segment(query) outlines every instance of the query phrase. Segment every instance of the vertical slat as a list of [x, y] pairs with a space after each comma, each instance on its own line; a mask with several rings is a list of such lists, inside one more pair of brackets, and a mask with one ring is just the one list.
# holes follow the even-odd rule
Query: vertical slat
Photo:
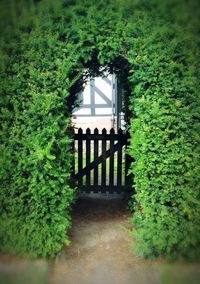
[[[78, 131], [78, 172], [82, 172], [81, 171], [83, 167], [83, 141], [82, 137], [83, 139], [82, 134], [83, 132], [81, 128], [79, 128]], [[82, 185], [83, 178], [81, 176], [78, 181], [78, 184], [81, 185]]]
[[125, 162], [125, 185], [126, 187], [130, 186], [130, 184], [131, 178], [129, 174], [128, 176], [128, 171], [130, 167], [131, 162], [131, 158], [129, 154], [126, 152], [128, 152], [128, 148], [127, 150], [129, 143], [129, 134], [126, 133], [126, 147]]
[[122, 144], [122, 186], [125, 187], [126, 185], [126, 159], [127, 151], [126, 153], [127, 147], [126, 148], [127, 142], [127, 137], [126, 133], [123, 133]]
[[118, 143], [117, 160], [117, 191], [119, 192], [121, 191], [122, 183], [122, 131], [120, 128], [118, 131]]
[[98, 163], [97, 161], [99, 148], [98, 150], [98, 134], [99, 132], [97, 128], [95, 128], [94, 131], [94, 185], [98, 185]]
[[126, 147], [125, 162], [125, 186], [128, 186], [130, 182], [130, 175], [129, 177], [128, 172], [130, 165], [130, 157], [127, 152], [127, 147]]
[[[87, 128], [86, 131], [86, 167], [88, 167], [90, 163], [91, 159], [91, 145], [90, 134], [91, 132], [89, 128]], [[86, 177], [86, 185], [89, 186], [90, 184], [90, 170], [87, 170]]]
[[75, 161], [76, 163], [75, 158], [75, 143], [74, 134], [74, 130], [73, 127], [70, 131], [70, 134], [72, 138], [71, 148], [72, 152], [72, 158], [71, 171], [72, 177], [74, 177], [75, 171]]
[[102, 172], [101, 181], [101, 185], [105, 186], [106, 184], [106, 136], [107, 132], [105, 128], [102, 131], [102, 170], [101, 174]]
[[112, 186], [114, 185], [114, 136], [115, 132], [113, 128], [110, 131], [110, 160], [109, 175], [110, 179], [109, 177], [109, 185]]

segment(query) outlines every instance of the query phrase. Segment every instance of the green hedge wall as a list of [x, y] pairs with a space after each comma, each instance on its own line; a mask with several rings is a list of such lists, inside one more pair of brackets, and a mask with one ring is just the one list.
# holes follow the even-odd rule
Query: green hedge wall
[[[149, 21], [140, 20], [141, 24], [140, 35], [135, 41], [135, 46], [139, 47], [136, 54], [134, 48], [130, 53], [129, 58], [134, 68], [130, 80], [134, 86], [132, 94], [130, 107], [135, 116], [130, 125], [131, 139], [130, 153], [135, 159], [131, 171], [135, 176], [134, 181], [136, 193], [135, 200], [136, 211], [132, 219], [137, 228], [133, 232], [137, 248], [141, 255], [148, 256], [184, 257], [193, 258], [199, 257], [200, 253], [198, 244], [200, 240], [200, 205], [199, 201], [200, 185], [199, 165], [200, 141], [200, 131], [199, 116], [200, 112], [199, 73], [199, 54], [197, 34], [191, 32], [194, 28], [195, 16], [193, 22], [186, 22], [191, 7], [189, 5], [187, 12], [179, 3], [171, 9], [167, 9], [168, 13], [165, 15], [166, 9], [161, 10], [162, 6], [148, 12]], [[173, 19], [174, 15], [181, 19]], [[166, 25], [168, 19], [172, 20]], [[182, 11], [179, 16], [181, 7]]]
[[[70, 207], [74, 199], [74, 192], [69, 185], [69, 177], [71, 162], [71, 138], [67, 135], [67, 131], [70, 126], [70, 113], [67, 100], [69, 95], [69, 89], [73, 82], [69, 80], [68, 76], [76, 58], [70, 45], [57, 40], [59, 35], [47, 29], [52, 25], [52, 21], [44, 22], [40, 21], [33, 26], [32, 19], [39, 21], [38, 17], [34, 16], [35, 12], [29, 12], [33, 19], [25, 18], [16, 31], [16, 40], [9, 40], [11, 54], [5, 70], [6, 77], [2, 73], [1, 88], [2, 93], [1, 102], [1, 116], [2, 120], [1, 135], [3, 142], [1, 146], [1, 160], [3, 167], [1, 167], [1, 201], [0, 242], [2, 250], [33, 256], [51, 256], [60, 251], [64, 244], [69, 243], [66, 233], [71, 224]], [[32, 31], [28, 32], [31, 27]]]
[[199, 254], [199, 197], [200, 193], [199, 172], [200, 167], [199, 154], [199, 58], [199, 9], [197, 1], [168, 0], [162, 2], [154, 0], [129, 1], [119, 0], [51, 1], [10, 1], [1, 3], [2, 7], [10, 3], [10, 16], [1, 9], [2, 19], [6, 20], [6, 27], [0, 30], [2, 34], [0, 43], [1, 57], [1, 165], [1, 198], [0, 245], [2, 250], [35, 256], [52, 256], [61, 250], [64, 244], [68, 244], [67, 232], [71, 224], [70, 209], [75, 197], [75, 192], [69, 185], [69, 177], [71, 157], [70, 147], [71, 137], [66, 133], [70, 125], [70, 118], [75, 99], [75, 93], [80, 90], [84, 81], [83, 72], [86, 67], [89, 73], [94, 74], [100, 66], [107, 66], [110, 72], [115, 71], [123, 82], [127, 80], [124, 102], [128, 102], [131, 118], [128, 130], [131, 135], [129, 151], [134, 160], [129, 171], [134, 174], [133, 186], [136, 193], [131, 201], [131, 207], [134, 211], [132, 219], [135, 228], [132, 232], [136, 249], [142, 256], [155, 256], [196, 258]]

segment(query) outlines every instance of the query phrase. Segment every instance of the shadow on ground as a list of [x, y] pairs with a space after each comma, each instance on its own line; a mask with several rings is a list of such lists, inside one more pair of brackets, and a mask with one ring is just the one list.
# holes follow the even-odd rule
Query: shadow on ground
[[163, 261], [156, 261], [144, 260], [134, 255], [130, 246], [132, 241], [128, 234], [128, 230], [132, 227], [128, 221], [130, 213], [127, 209], [127, 202], [119, 198], [114, 198], [96, 199], [91, 197], [80, 199], [73, 209], [73, 225], [70, 233], [71, 245], [64, 249], [62, 256], [53, 261], [38, 260], [34, 261], [3, 255], [0, 260], [0, 283], [13, 283], [22, 284], [26, 283], [33, 284], [41, 284], [45, 283], [54, 284], [158, 284], [197, 284], [200, 277], [199, 264], [177, 263], [167, 263]]

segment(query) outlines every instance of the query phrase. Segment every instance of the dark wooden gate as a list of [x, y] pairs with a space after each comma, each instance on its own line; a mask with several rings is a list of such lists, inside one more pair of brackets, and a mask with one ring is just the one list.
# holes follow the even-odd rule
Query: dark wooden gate
[[78, 128], [78, 133], [74, 133], [74, 143], [73, 147], [75, 151], [74, 161], [72, 169], [73, 175], [73, 180], [81, 190], [89, 193], [92, 191], [96, 193], [100, 192], [103, 193], [107, 192], [112, 193], [116, 192], [118, 193], [125, 192], [126, 188], [130, 186], [130, 177], [127, 175], [130, 162], [130, 157], [126, 154], [127, 142], [127, 134], [120, 129], [115, 133], [114, 129], [111, 129], [109, 134], [104, 128], [100, 134], [97, 128], [93, 132], [88, 128], [84, 134], [82, 128]]

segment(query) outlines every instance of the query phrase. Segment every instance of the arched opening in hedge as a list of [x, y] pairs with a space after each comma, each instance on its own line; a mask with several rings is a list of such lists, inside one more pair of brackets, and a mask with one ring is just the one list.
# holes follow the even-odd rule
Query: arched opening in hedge
[[[132, 160], [128, 154], [128, 149], [129, 137], [128, 132], [131, 117], [129, 109], [129, 101], [131, 93], [131, 88], [129, 80], [130, 65], [126, 59], [118, 56], [103, 66], [98, 61], [98, 49], [94, 52], [97, 56], [95, 58], [93, 55], [91, 60], [82, 65], [81, 70], [84, 70], [80, 77], [70, 89], [70, 93], [69, 100], [72, 106], [73, 113], [73, 106], [76, 106], [77, 96], [84, 88], [87, 81], [99, 77], [103, 77], [107, 74], [114, 74], [117, 79], [117, 83], [114, 88], [109, 80], [111, 86], [109, 90], [116, 92], [113, 99], [113, 93], [107, 94], [96, 87], [90, 85], [90, 90], [84, 97], [88, 102], [86, 95], [88, 95], [90, 104], [83, 105], [90, 108], [93, 100], [93, 114], [85, 116], [82, 114], [75, 126], [72, 119], [72, 127], [75, 127], [74, 142], [73, 141], [74, 163], [72, 167], [72, 181], [80, 190], [88, 193], [92, 192], [97, 193], [118, 193], [122, 196], [133, 195], [132, 184], [131, 177], [127, 174]], [[100, 95], [107, 99], [109, 105], [107, 108], [113, 115], [100, 113], [101, 117], [95, 116], [96, 108], [98, 109], [98, 103], [94, 107], [95, 97], [95, 90], [100, 91]], [[119, 116], [116, 115], [119, 108], [123, 114], [123, 131], [119, 126]], [[105, 108], [105, 104], [102, 104], [100, 110]], [[114, 104], [114, 112], [111, 105]], [[111, 119], [117, 123], [111, 123]], [[86, 116], [85, 122], [83, 121]], [[101, 122], [103, 117], [103, 122]]]

